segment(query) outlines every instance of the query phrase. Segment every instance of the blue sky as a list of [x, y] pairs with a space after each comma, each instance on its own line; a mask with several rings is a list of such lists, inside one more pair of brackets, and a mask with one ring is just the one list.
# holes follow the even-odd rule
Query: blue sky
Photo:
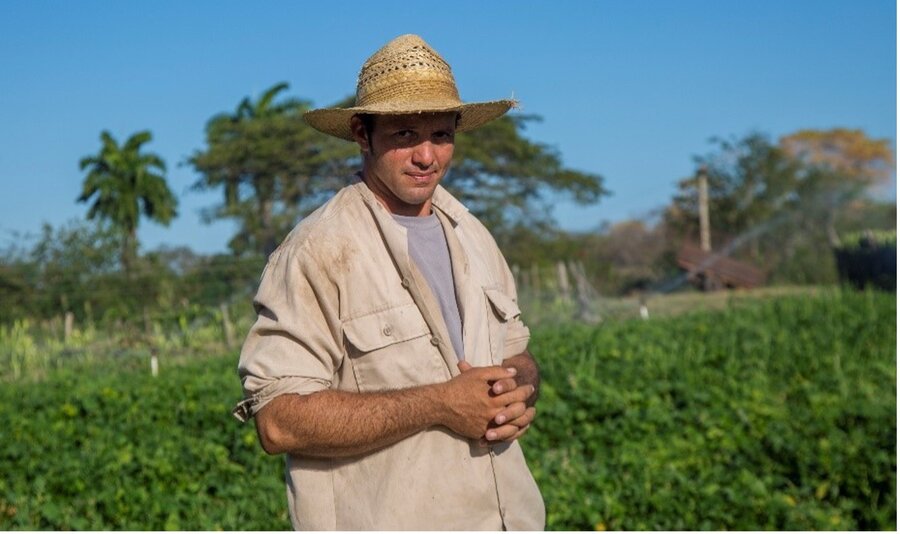
[[[169, 184], [180, 199], [180, 217], [167, 228], [143, 221], [139, 233], [144, 249], [183, 244], [205, 253], [223, 251], [233, 230], [231, 223], [202, 224], [198, 211], [217, 202], [220, 195], [189, 191], [197, 176], [183, 161], [204, 144], [203, 127], [212, 114], [233, 110], [244, 95], [255, 96], [278, 81], [290, 82], [290, 94], [324, 106], [354, 92], [356, 72], [369, 54], [400, 33], [418, 33], [451, 63], [463, 98], [472, 101], [516, 96], [525, 112], [541, 115], [544, 121], [529, 128], [527, 136], [557, 148], [567, 166], [603, 175], [613, 195], [588, 208], [559, 201], [554, 212], [564, 229], [588, 230], [608, 221], [644, 216], [669, 202], [677, 181], [693, 172], [692, 156], [710, 151], [709, 138], [761, 131], [775, 138], [803, 128], [861, 127], [869, 136], [896, 141], [896, 7], [893, 1], [695, 0], [544, 2], [271, 2], [192, 1], [188, 2], [0, 1], [0, 250], [22, 235], [37, 234], [43, 221], [56, 225], [84, 216], [88, 206], [75, 203], [83, 178], [77, 161], [99, 149], [99, 133], [107, 128], [120, 140], [141, 129], [151, 129], [155, 139], [146, 147], [167, 160]], [[896, 198], [896, 183], [883, 187], [884, 198]]]

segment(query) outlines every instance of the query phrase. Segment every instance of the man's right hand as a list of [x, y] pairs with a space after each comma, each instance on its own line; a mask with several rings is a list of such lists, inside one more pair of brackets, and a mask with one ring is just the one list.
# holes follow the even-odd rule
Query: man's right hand
[[473, 439], [483, 438], [495, 417], [509, 405], [524, 402], [533, 392], [533, 386], [522, 386], [498, 395], [491, 392], [494, 382], [515, 377], [515, 369], [495, 366], [475, 368], [465, 362], [459, 364], [461, 374], [442, 385], [447, 410], [444, 425], [463, 436]]

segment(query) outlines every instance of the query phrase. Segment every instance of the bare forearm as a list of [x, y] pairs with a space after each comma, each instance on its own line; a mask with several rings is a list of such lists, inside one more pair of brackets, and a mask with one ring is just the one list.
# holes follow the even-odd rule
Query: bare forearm
[[276, 398], [257, 415], [261, 441], [267, 452], [274, 454], [286, 452], [301, 456], [324, 457], [343, 457], [363, 454], [391, 444], [440, 423], [440, 404], [436, 386], [423, 386], [401, 390], [371, 393], [353, 393], [331, 390], [322, 391], [308, 395], [286, 395]]
[[517, 355], [506, 359], [502, 363], [502, 367], [514, 367], [516, 370], [515, 380], [518, 386], [531, 384], [535, 389], [533, 394], [529, 396], [526, 402], [527, 407], [534, 406], [539, 396], [540, 390], [540, 373], [536, 362], [531, 354], [527, 350]]
[[477, 439], [483, 436], [494, 417], [511, 404], [524, 403], [532, 388], [520, 388], [491, 395], [492, 384], [499, 380], [512, 378], [513, 372], [503, 367], [482, 367], [464, 371], [447, 382], [399, 390], [371, 393], [355, 393], [327, 390], [306, 395], [288, 394], [275, 398], [256, 415], [258, 432], [264, 449], [272, 455], [286, 452], [300, 456], [325, 457], [341, 457], [358, 455], [392, 444], [429, 427], [441, 425], [465, 438]]

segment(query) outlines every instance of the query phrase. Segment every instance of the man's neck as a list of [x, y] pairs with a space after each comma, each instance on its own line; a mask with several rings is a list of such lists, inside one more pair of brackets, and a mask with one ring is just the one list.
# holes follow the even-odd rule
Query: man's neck
[[377, 200], [392, 214], [411, 217], [427, 217], [433, 213], [432, 206], [432, 199], [430, 198], [421, 204], [408, 204], [397, 198], [389, 189], [378, 182], [366, 179], [366, 175], [364, 171], [359, 171], [357, 175], [369, 189]]

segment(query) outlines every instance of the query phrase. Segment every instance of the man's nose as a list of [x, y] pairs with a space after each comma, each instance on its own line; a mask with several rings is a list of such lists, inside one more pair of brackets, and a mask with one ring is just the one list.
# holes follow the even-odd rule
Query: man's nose
[[425, 168], [429, 167], [433, 164], [435, 157], [433, 143], [429, 140], [427, 140], [415, 146], [412, 155], [412, 162], [421, 168]]

